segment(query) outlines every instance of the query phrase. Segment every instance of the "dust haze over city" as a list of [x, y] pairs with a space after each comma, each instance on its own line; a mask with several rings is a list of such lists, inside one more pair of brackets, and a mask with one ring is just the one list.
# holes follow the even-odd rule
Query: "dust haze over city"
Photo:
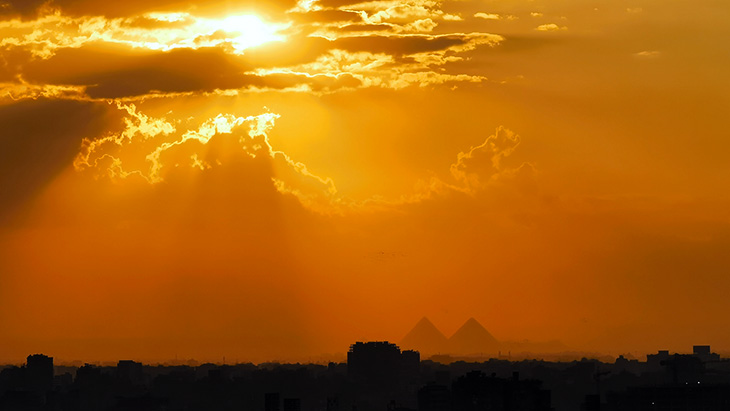
[[730, 212], [730, 138], [726, 121], [730, 108], [730, 3], [717, 0], [455, 0], [359, 1], [338, 0], [214, 1], [158, 0], [107, 2], [88, 0], [1, 0], [0, 7], [0, 364], [25, 364], [32, 353], [53, 356], [55, 364], [112, 363], [125, 359], [146, 363], [343, 363], [354, 342], [390, 341], [419, 352], [422, 360], [434, 355], [560, 359], [643, 359], [659, 350], [686, 353], [709, 344], [720, 356], [730, 351]]

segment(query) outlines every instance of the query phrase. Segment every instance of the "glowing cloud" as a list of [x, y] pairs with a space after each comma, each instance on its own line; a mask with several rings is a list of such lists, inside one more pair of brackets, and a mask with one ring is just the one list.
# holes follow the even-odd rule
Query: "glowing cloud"
[[[152, 118], [137, 111], [136, 106], [117, 103], [117, 107], [129, 114], [125, 119], [125, 129], [118, 133], [114, 133], [95, 139], [85, 139], [74, 163], [74, 167], [78, 172], [89, 168], [99, 170], [112, 179], [124, 179], [131, 176], [138, 176], [152, 184], [164, 181], [163, 173], [166, 163], [163, 159], [163, 154], [178, 147], [189, 146], [188, 143], [199, 143], [192, 146], [194, 153], [188, 156], [192, 161], [191, 167], [203, 170], [212, 167], [201, 158], [203, 153], [196, 152], [199, 148], [206, 145], [216, 135], [236, 135], [242, 152], [252, 157], [262, 153], [275, 160], [281, 160], [294, 171], [323, 185], [325, 192], [331, 195], [337, 194], [337, 190], [332, 179], [312, 173], [306, 164], [293, 159], [284, 152], [274, 148], [269, 139], [268, 134], [279, 114], [267, 113], [253, 116], [241, 117], [230, 114], [220, 114], [203, 122], [197, 129], [190, 129], [179, 135], [173, 125], [164, 118]], [[153, 145], [151, 151], [145, 152], [145, 141], [169, 136], [174, 139], [163, 139]], [[148, 166], [146, 170], [138, 167], [129, 169], [123, 165], [128, 162], [139, 163], [142, 158]], [[247, 138], [236, 131], [243, 126], [248, 126]]]
[[544, 24], [539, 26], [535, 28], [535, 30], [540, 31], [547, 32], [558, 31], [567, 30], [567, 26], [560, 26], [554, 23], [547, 23], [549, 24]]
[[0, 33], [4, 37], [0, 41], [0, 47], [25, 47], [36, 57], [51, 58], [59, 48], [79, 48], [87, 43], [100, 41], [108, 43], [121, 44], [136, 48], [165, 51], [182, 48], [196, 49], [204, 47], [226, 47], [234, 54], [242, 54], [245, 49], [275, 41], [284, 41], [285, 37], [281, 32], [289, 25], [268, 23], [253, 15], [235, 15], [216, 19], [199, 17], [186, 13], [149, 13], [140, 17], [108, 19], [100, 16], [87, 16], [75, 18], [63, 15], [59, 10], [30, 21], [12, 20], [0, 22]]

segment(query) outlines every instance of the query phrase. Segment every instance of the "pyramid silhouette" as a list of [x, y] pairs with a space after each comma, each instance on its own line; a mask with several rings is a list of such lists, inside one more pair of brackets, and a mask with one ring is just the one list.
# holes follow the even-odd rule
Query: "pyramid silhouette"
[[427, 356], [441, 353], [445, 353], [448, 347], [448, 340], [433, 324], [428, 318], [423, 317], [407, 335], [399, 342], [399, 346], [403, 349], [411, 349], [419, 351], [422, 356]]
[[475, 318], [470, 318], [454, 333], [448, 341], [448, 351], [453, 354], [463, 355], [480, 354], [496, 354], [499, 349], [499, 343]]

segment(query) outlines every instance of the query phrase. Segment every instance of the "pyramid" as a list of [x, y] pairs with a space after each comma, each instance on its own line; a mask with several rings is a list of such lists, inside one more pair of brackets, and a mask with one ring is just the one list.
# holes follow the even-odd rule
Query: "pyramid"
[[486, 354], [497, 354], [499, 347], [499, 343], [475, 318], [470, 318], [454, 333], [448, 341], [449, 351], [452, 354], [463, 355]]
[[423, 357], [446, 352], [448, 345], [448, 340], [433, 324], [428, 318], [423, 317], [415, 326], [399, 343], [400, 348], [406, 350], [410, 349], [419, 351]]

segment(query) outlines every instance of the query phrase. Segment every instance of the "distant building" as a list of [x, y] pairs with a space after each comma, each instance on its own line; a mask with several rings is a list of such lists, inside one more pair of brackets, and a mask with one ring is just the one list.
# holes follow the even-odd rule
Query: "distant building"
[[710, 345], [694, 345], [693, 347], [693, 351], [694, 355], [707, 355], [711, 354], [711, 349]]
[[693, 345], [693, 355], [700, 359], [703, 362], [716, 362], [720, 360], [720, 354], [712, 353], [710, 345]]
[[653, 371], [657, 371], [662, 369], [662, 363], [671, 357], [668, 350], [659, 350], [657, 354], [647, 354], [647, 368]]

